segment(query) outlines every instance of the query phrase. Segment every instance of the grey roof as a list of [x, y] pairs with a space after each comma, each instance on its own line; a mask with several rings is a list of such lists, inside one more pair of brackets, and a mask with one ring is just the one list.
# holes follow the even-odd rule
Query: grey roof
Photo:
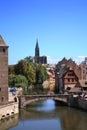
[[3, 39], [1, 35], [0, 36], [0, 46], [7, 46]]

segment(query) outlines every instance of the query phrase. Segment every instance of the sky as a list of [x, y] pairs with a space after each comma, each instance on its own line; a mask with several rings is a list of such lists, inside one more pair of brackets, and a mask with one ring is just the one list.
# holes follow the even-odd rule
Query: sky
[[40, 50], [40, 56], [47, 56], [48, 63], [54, 64], [61, 60], [65, 57], [68, 59], [71, 58], [77, 62], [80, 63], [87, 55], [87, 0], [0, 0], [0, 34], [3, 38], [6, 44], [9, 46], [8, 61], [9, 64], [15, 64], [22, 59], [23, 59], [28, 56], [34, 56], [35, 54], [35, 50], [36, 40], [38, 39], [39, 46]]

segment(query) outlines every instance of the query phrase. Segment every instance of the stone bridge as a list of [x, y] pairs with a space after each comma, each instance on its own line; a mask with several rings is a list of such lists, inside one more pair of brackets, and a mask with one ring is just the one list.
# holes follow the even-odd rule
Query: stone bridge
[[22, 95], [18, 97], [19, 99], [19, 107], [22, 108], [23, 108], [27, 105], [33, 102], [40, 101], [41, 100], [45, 100], [49, 98], [50, 98], [56, 101], [64, 103], [67, 103], [67, 96], [69, 95], [61, 94], [55, 94], [51, 95]]

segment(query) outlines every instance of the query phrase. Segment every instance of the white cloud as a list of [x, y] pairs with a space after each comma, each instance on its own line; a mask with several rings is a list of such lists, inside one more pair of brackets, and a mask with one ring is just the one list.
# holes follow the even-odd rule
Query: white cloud
[[79, 57], [75, 58], [74, 59], [77, 64], [79, 64], [86, 59], [84, 58], [87, 57], [87, 56], [77, 56]]
[[87, 56], [82, 56], [78, 56], [78, 58], [84, 60], [85, 58], [86, 57], [87, 57]]
[[47, 56], [47, 60], [48, 64], [57, 64], [59, 60], [58, 58], [54, 58], [50, 56]]

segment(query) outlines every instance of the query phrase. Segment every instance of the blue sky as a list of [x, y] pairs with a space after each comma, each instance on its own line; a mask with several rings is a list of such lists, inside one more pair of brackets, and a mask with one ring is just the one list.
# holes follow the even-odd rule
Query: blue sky
[[16, 63], [27, 56], [34, 56], [35, 52], [36, 39], [38, 39], [38, 41], [40, 49], [40, 54], [41, 56], [45, 55], [48, 56], [48, 63], [56, 63], [64, 57], [69, 58], [71, 58], [77, 62], [81, 62], [79, 61], [85, 56], [87, 56], [87, 0], [0, 0], [0, 33], [2, 36], [4, 40], [9, 47], [9, 64], [14, 64]]

